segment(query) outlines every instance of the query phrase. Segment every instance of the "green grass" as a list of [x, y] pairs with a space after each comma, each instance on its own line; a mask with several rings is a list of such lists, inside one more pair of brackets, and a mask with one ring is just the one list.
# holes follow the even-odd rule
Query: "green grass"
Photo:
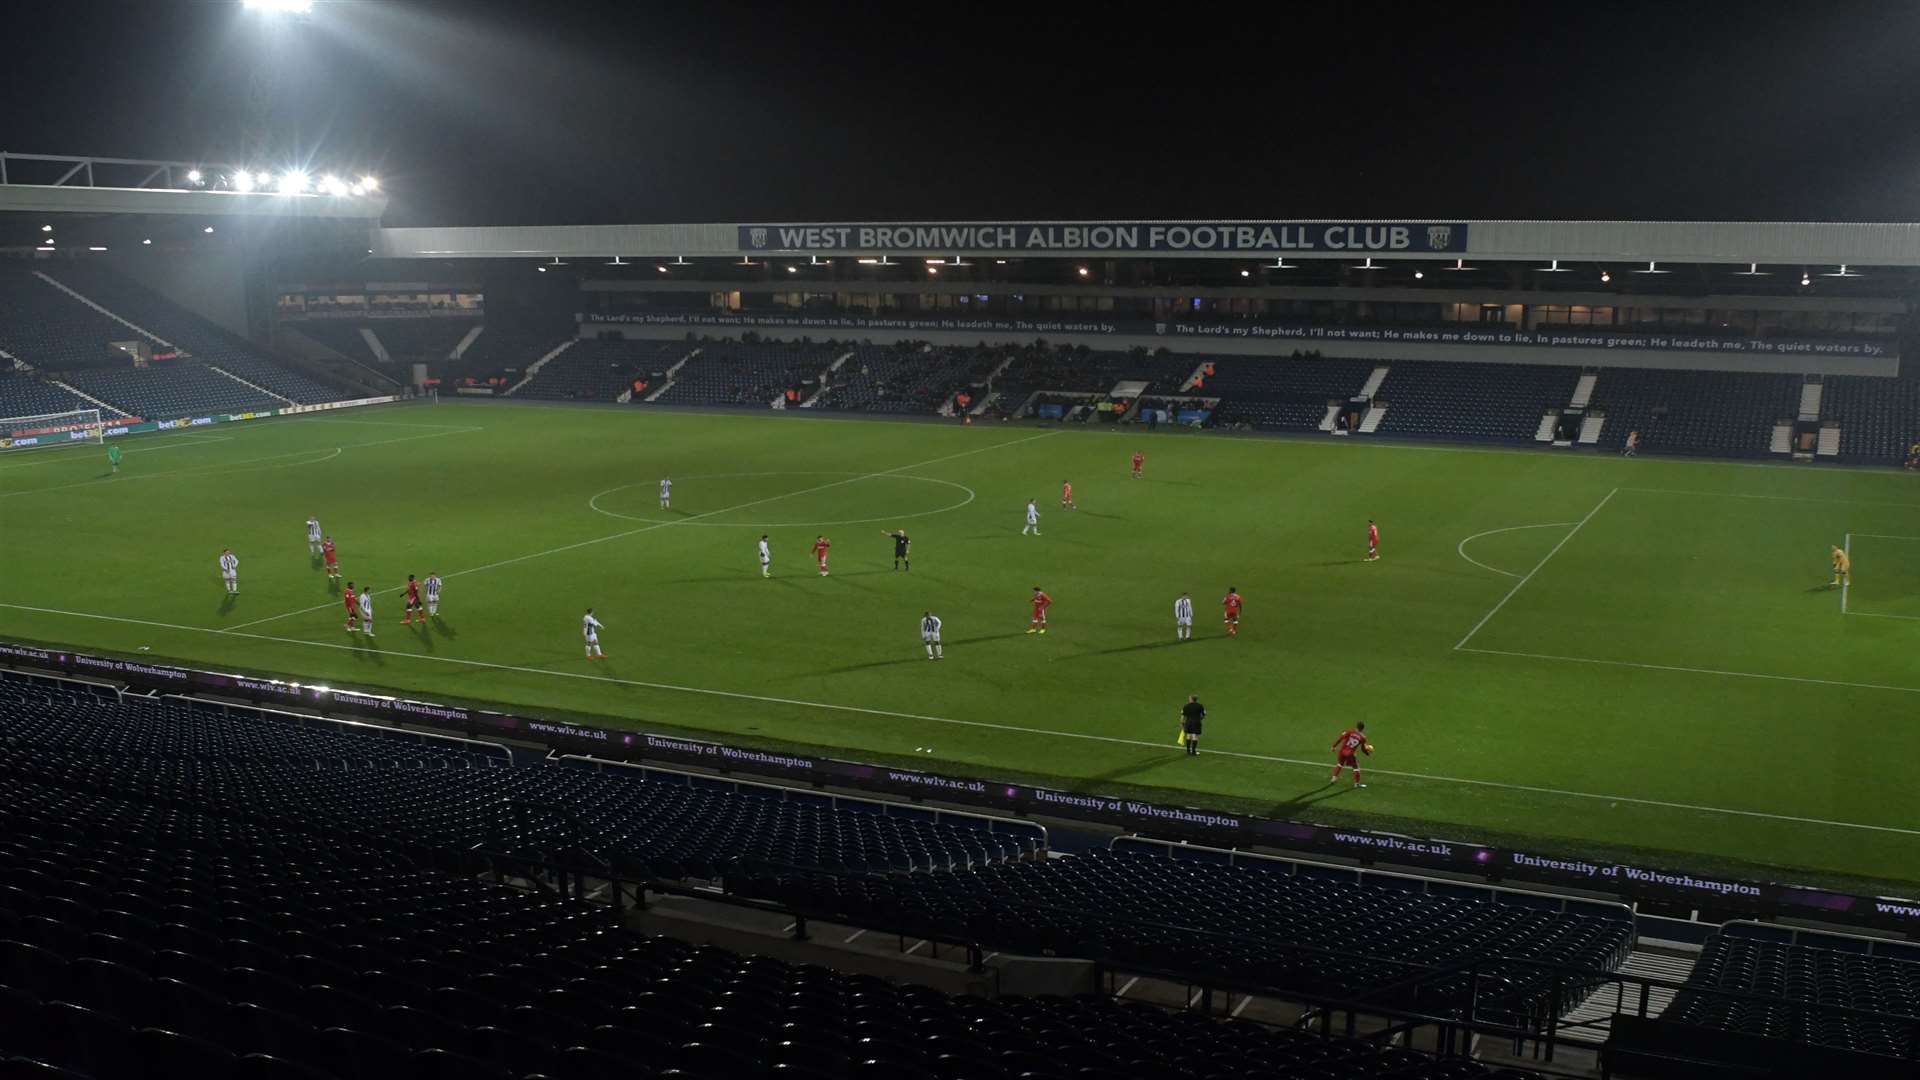
[[[133, 440], [115, 479], [97, 448], [30, 451], [0, 458], [0, 636], [269, 672], [891, 760], [1341, 823], [1395, 825], [1463, 839], [1514, 838], [1813, 881], [1920, 880], [1920, 798], [1905, 768], [1920, 755], [1920, 678], [1912, 661], [1920, 614], [1920, 494], [1907, 474], [1315, 440], [1258, 440], [1011, 426], [970, 427], [502, 406], [360, 410]], [[336, 595], [307, 553], [302, 522], [313, 512], [337, 540], [348, 577], [380, 587], [377, 645], [342, 632]], [[1333, 736], [1364, 718], [1378, 750], [1367, 791], [1326, 785]], [[398, 584], [433, 570], [448, 578], [441, 622], [402, 628]], [[1177, 706], [1192, 691], [1210, 706], [1206, 755], [1190, 760], [1172, 748]], [[1827, 585], [1826, 547], [1850, 536], [1857, 578], [1845, 600]], [[924, 662], [916, 621], [929, 607], [946, 619], [947, 661]], [[588, 605], [605, 621], [606, 663], [585, 662], [577, 626]], [[1200, 638], [1175, 645], [1170, 605], [1183, 588], [1195, 596]], [[1050, 634], [1025, 635], [1028, 591], [1037, 583], [1056, 598]], [[223, 545], [241, 556], [241, 597], [226, 604], [213, 561]], [[1217, 599], [1232, 584], [1247, 598], [1239, 638], [1221, 634]], [[899, 524], [914, 536], [914, 570], [896, 574], [884, 530]], [[822, 531], [834, 541], [833, 576], [812, 573], [806, 547]], [[1361, 562], [1367, 518], [1381, 522], [1385, 559]], [[760, 579], [753, 541], [772, 533], [776, 578]], [[1019, 535], [1028, 496], [1044, 511], [1041, 538]], [[1138, 445], [1149, 455], [1145, 480], [1128, 479], [1125, 456]], [[656, 508], [659, 476], [676, 478], [672, 512]], [[1060, 480], [1072, 479], [1082, 510], [1058, 510]]]

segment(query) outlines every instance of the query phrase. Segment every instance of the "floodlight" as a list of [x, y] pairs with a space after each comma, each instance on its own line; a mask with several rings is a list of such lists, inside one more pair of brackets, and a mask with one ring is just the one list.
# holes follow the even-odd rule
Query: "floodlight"
[[794, 266], [786, 266], [786, 271], [791, 274], [798, 272], [798, 267]]
[[46, 224], [41, 227], [41, 232], [53, 232], [53, 225], [49, 224]]
[[669, 268], [665, 265], [656, 265], [656, 270], [661, 273], [669, 273]]
[[541, 273], [547, 272], [547, 268], [544, 264], [536, 267], [536, 271]]
[[242, 0], [243, 9], [267, 13], [294, 14], [309, 14], [312, 9], [312, 0]]
[[202, 230], [206, 234], [213, 234], [215, 230], [214, 226], [208, 225]]
[[337, 177], [326, 175], [319, 182], [319, 189], [326, 194], [338, 197], [346, 195], [348, 191], [347, 185]]
[[203, 175], [201, 171], [197, 169], [190, 169], [186, 175], [188, 183], [197, 185], [203, 182]]
[[278, 190], [280, 194], [289, 195], [302, 193], [307, 190], [309, 183], [308, 175], [301, 171], [295, 170], [283, 174], [279, 181]]
[[1413, 274], [1413, 278], [1416, 280], [1422, 280], [1424, 277], [1424, 271], [1416, 270]]
[[1246, 278], [1251, 276], [1250, 270], [1246, 269], [1241, 269], [1239, 273], [1241, 277]]
[[270, 173], [264, 170], [258, 172], [254, 175], [254, 179], [256, 186], [265, 187], [271, 184], [273, 179]]
[[929, 266], [926, 268], [929, 275], [937, 275], [939, 271], [939, 267], [936, 265], [934, 266]]
[[146, 238], [141, 241], [142, 245], [146, 246], [150, 246], [152, 242], [150, 238]]
[[1809, 273], [1804, 272], [1800, 281], [1801, 286], [1809, 286], [1811, 282]]
[[1604, 284], [1611, 282], [1611, 276], [1609, 272], [1603, 269], [1600, 275], [1600, 282]]
[[1078, 275], [1084, 277], [1089, 276], [1090, 272], [1089, 268], [1080, 265], [1077, 269]]
[[246, 171], [240, 171], [232, 178], [232, 185], [235, 190], [242, 193], [248, 193], [254, 190], [256, 185], [253, 175]]
[[360, 180], [360, 185], [370, 192], [376, 192], [380, 190], [380, 182], [376, 177], [370, 176], [363, 176]]
[[355, 197], [360, 197], [365, 195], [367, 191], [364, 185], [356, 183], [348, 189], [348, 193]]
[[91, 252], [104, 252], [108, 250], [106, 246], [90, 246], [86, 249]]

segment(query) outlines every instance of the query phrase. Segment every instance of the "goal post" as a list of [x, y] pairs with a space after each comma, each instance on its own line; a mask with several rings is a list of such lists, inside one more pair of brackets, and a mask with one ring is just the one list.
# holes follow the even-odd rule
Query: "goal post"
[[105, 426], [99, 409], [80, 409], [66, 412], [0, 417], [0, 452], [85, 443], [99, 444], [104, 441]]

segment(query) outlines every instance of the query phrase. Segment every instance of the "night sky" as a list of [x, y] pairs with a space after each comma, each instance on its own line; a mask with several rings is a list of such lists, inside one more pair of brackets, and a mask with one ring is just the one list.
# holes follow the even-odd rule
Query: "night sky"
[[[7, 8], [11, 47], [0, 74], [0, 150], [219, 161], [264, 156], [263, 168], [372, 169], [388, 183], [390, 225], [622, 222], [1267, 217], [1913, 220], [1920, 215], [1920, 6], [1820, 4], [1345, 5], [1338, 15], [1197, 6], [779, 5], [423, 2], [320, 0], [311, 18], [269, 27], [234, 0], [27, 0]], [[265, 133], [272, 152], [245, 153]]]

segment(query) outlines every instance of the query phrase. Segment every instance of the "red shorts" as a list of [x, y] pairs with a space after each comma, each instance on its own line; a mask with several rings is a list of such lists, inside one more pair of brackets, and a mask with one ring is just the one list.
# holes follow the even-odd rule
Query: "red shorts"
[[1350, 767], [1357, 770], [1361, 767], [1356, 755], [1352, 754], [1343, 754], [1338, 757], [1337, 764], [1342, 767]]
[[1035, 606], [1032, 612], [1032, 618], [1036, 620], [1044, 620], [1046, 617], [1046, 608]]
[[1225, 612], [1225, 620], [1237, 622], [1240, 615], [1239, 609], [1230, 609]]
[[329, 566], [337, 566], [338, 562], [337, 557], [333, 555], [327, 555], [324, 559], [325, 564]]

